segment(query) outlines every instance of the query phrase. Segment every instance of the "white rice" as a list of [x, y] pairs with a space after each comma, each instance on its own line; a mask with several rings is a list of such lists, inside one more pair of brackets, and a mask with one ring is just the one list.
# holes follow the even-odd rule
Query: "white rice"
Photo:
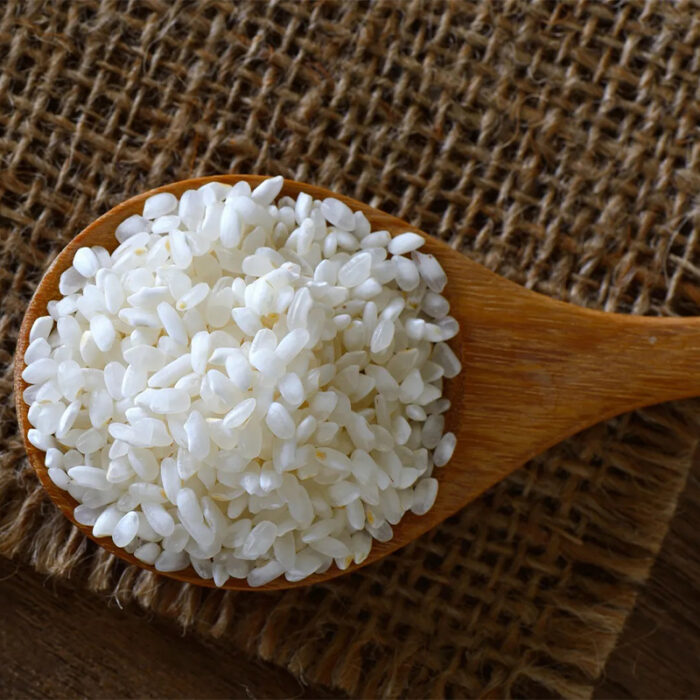
[[333, 197], [318, 202], [305, 193], [276, 202], [284, 181], [277, 176], [257, 185], [210, 183], [177, 197], [164, 192], [145, 201], [142, 215], [129, 216], [114, 231], [119, 247], [110, 255], [102, 248], [80, 248], [59, 282], [62, 299], [48, 303], [48, 314], [34, 322], [25, 354], [30, 443], [43, 450], [50, 479], [78, 499], [76, 520], [163, 573], [190, 566], [220, 587], [232, 576], [257, 587], [282, 576], [294, 582], [335, 565], [342, 569], [367, 559], [373, 539], [387, 541], [406, 510], [422, 516], [433, 506], [439, 486], [432, 469], [446, 465], [455, 450], [455, 435], [443, 431], [449, 402], [442, 397], [443, 381], [459, 374], [461, 362], [446, 343], [459, 331], [442, 292], [448, 280], [435, 257], [421, 253], [422, 237], [411, 231], [392, 237], [385, 231], [372, 231], [367, 218]]

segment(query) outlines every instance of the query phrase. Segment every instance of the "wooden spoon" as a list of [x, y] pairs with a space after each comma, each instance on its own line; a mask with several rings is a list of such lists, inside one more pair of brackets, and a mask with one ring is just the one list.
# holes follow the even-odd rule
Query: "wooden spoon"
[[[434, 470], [440, 484], [435, 506], [424, 516], [406, 515], [394, 529], [394, 538], [386, 543], [375, 542], [363, 567], [402, 547], [443, 521], [538, 453], [590, 425], [637, 407], [700, 394], [700, 318], [651, 318], [598, 312], [556, 301], [501, 278], [433, 237], [423, 234], [426, 239], [424, 250], [437, 256], [450, 279], [444, 293], [462, 330], [451, 344], [463, 363], [463, 373], [446, 383], [446, 395], [452, 402], [446, 429], [454, 431], [458, 439], [455, 455], [446, 467]], [[249, 175], [223, 175], [181, 181], [138, 195], [108, 211], [73, 239], [51, 265], [33, 296], [21, 326], [15, 362], [15, 396], [17, 413], [29, 459], [53, 501], [77, 528], [110, 552], [136, 566], [156, 571], [114, 545], [110, 538], [93, 538], [90, 528], [77, 523], [72, 514], [77, 501], [50, 481], [42, 452], [28, 442], [28, 409], [21, 396], [27, 385], [21, 378], [29, 332], [36, 318], [46, 314], [47, 301], [60, 298], [58, 281], [79, 247], [101, 245], [111, 251], [117, 246], [113, 231], [124, 218], [142, 211], [144, 200], [157, 192], [170, 192], [176, 195], [214, 180], [232, 184], [244, 179], [254, 186], [265, 177]], [[405, 222], [352, 199], [312, 185], [286, 180], [281, 194], [295, 196], [304, 190], [315, 198], [336, 197], [367, 216], [374, 230], [386, 229], [394, 234], [409, 230], [421, 232]], [[333, 566], [326, 572], [291, 584], [282, 577], [256, 590], [289, 588], [325, 581], [360, 568], [354, 564], [343, 572]], [[193, 584], [214, 586], [190, 569], [163, 575]], [[249, 589], [245, 580], [228, 579], [225, 589]]]

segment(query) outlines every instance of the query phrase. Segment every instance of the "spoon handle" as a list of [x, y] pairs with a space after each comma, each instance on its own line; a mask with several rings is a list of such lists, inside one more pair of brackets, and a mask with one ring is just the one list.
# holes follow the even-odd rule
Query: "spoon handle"
[[469, 283], [460, 287], [463, 374], [469, 395], [460, 405], [458, 430], [461, 464], [482, 467], [490, 473], [515, 468], [550, 446], [594, 423], [635, 408], [669, 400], [700, 395], [700, 318], [654, 318], [599, 312], [563, 303], [519, 288], [491, 273], [469, 270]]

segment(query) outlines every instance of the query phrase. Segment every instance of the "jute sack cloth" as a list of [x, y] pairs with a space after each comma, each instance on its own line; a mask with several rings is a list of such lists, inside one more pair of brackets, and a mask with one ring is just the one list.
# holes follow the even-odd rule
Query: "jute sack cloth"
[[419, 541], [376, 565], [325, 585], [276, 594], [228, 594], [175, 584], [124, 566], [88, 542], [48, 502], [25, 460], [10, 399], [12, 358], [22, 312], [39, 279], [58, 250], [87, 223], [126, 197], [160, 184], [197, 175], [233, 172], [271, 173], [324, 185], [406, 219], [513, 281], [585, 307], [650, 315], [696, 315], [700, 306], [698, 120], [700, 17], [695, 4], [633, 1], [626, 3], [404, 1], [364, 2], [39, 2], [8, 0], [0, 11], [0, 213], [2, 230], [0, 264], [2, 391], [0, 481], [0, 552], [91, 590], [108, 593], [222, 638], [219, 643], [273, 660], [308, 682], [334, 686], [356, 696], [589, 696], [654, 560], [685, 479], [699, 434], [700, 403], [691, 401], [651, 408], [603, 423], [547, 452]]

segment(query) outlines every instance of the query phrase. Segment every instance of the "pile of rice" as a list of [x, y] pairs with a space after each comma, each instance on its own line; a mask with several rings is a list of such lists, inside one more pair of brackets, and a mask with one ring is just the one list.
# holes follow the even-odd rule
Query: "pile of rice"
[[61, 300], [48, 302], [48, 314], [34, 323], [25, 357], [31, 444], [44, 451], [49, 478], [81, 503], [74, 510], [76, 520], [158, 570], [175, 571], [191, 566], [220, 587], [232, 576], [259, 587], [281, 575], [293, 582], [328, 569], [334, 562], [341, 570], [368, 557], [373, 539], [387, 542], [406, 511], [424, 515], [433, 505], [439, 487], [432, 470], [447, 464], [455, 448], [455, 434], [444, 432], [444, 415], [451, 403], [442, 396], [444, 379], [456, 376], [462, 367], [446, 342], [459, 332], [442, 292], [448, 279], [435, 257], [419, 252], [424, 238], [408, 231], [392, 238], [387, 231], [372, 231], [367, 218], [336, 199], [314, 200], [306, 193], [277, 199], [284, 181], [279, 177], [264, 180], [253, 191], [245, 181], [232, 186], [214, 181], [182, 195], [156, 194], [146, 200], [142, 214], [126, 218], [114, 232], [120, 244], [112, 254], [99, 247], [79, 249], [60, 281]]

